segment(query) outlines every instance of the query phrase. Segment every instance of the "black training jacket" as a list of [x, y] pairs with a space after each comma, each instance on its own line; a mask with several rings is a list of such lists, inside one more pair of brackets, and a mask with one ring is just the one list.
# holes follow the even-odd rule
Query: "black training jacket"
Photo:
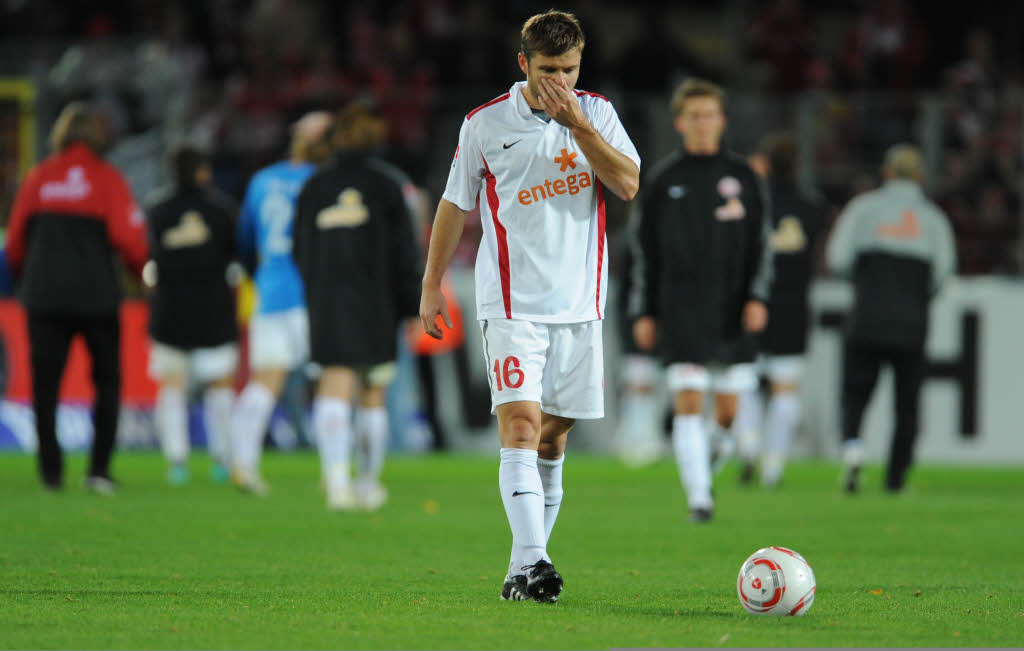
[[149, 331], [153, 339], [170, 346], [186, 349], [218, 346], [238, 339], [234, 294], [226, 279], [227, 266], [236, 256], [235, 233], [235, 217], [238, 208], [231, 199], [213, 190], [190, 185], [169, 188], [159, 192], [147, 202], [148, 234], [151, 257], [156, 265], [157, 282], [150, 298], [150, 316]]
[[753, 360], [755, 349], [754, 339], [744, 333], [740, 316], [748, 299], [769, 300], [771, 261], [766, 245], [763, 192], [758, 178], [742, 158], [729, 153], [698, 157], [679, 150], [658, 163], [642, 188], [630, 312], [635, 316], [654, 316], [658, 324], [658, 350], [666, 363], [684, 362], [702, 364], [713, 362], [729, 364]]
[[320, 365], [365, 366], [392, 361], [396, 356], [396, 330], [402, 318], [418, 315], [421, 280], [421, 260], [407, 200], [416, 190], [407, 177], [393, 166], [360, 152], [346, 152], [334, 158], [306, 182], [297, 200], [292, 253], [304, 282], [311, 332], [311, 357]]

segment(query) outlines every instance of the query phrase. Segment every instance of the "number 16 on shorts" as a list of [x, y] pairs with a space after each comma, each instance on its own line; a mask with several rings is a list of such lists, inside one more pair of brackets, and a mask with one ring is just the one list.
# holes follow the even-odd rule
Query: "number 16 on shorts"
[[524, 381], [525, 376], [524, 372], [520, 369], [520, 363], [518, 358], [514, 356], [509, 356], [505, 358], [503, 364], [500, 359], [495, 359], [493, 369], [496, 385], [499, 392], [504, 390], [504, 385], [511, 389], [517, 389], [521, 387]]
[[516, 401], [541, 401], [541, 386], [547, 343], [544, 338], [538, 338], [531, 323], [523, 321], [497, 320], [480, 321], [492, 400], [492, 411], [500, 404]]

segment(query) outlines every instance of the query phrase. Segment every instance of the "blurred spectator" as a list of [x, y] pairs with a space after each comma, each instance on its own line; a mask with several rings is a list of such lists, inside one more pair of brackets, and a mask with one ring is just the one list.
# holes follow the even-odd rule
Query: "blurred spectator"
[[763, 86], [776, 91], [793, 91], [803, 89], [814, 77], [817, 71], [813, 68], [815, 28], [810, 16], [804, 9], [801, 0], [775, 0], [761, 11], [753, 20], [746, 35], [746, 54], [764, 67]]
[[908, 89], [921, 87], [922, 80], [920, 76], [928, 55], [928, 35], [925, 27], [906, 0], [875, 0], [862, 14], [847, 34], [843, 56], [845, 71], [852, 86], [864, 89]]

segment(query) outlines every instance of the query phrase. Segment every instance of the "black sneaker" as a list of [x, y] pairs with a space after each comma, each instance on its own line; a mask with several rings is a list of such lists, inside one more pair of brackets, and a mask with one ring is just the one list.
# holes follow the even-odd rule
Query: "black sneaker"
[[843, 486], [845, 492], [852, 495], [858, 493], [860, 488], [860, 466], [849, 466], [846, 470]]
[[752, 484], [756, 476], [756, 467], [754, 463], [750, 461], [744, 461], [739, 477], [739, 483], [744, 486], [747, 486]]
[[528, 572], [527, 594], [537, 602], [550, 603], [556, 603], [563, 586], [563, 579], [550, 562], [541, 560], [533, 565], [525, 566], [521, 569]]
[[713, 511], [709, 508], [693, 508], [690, 513], [689, 520], [694, 523], [706, 523], [711, 521], [713, 516]]
[[514, 576], [506, 576], [501, 593], [501, 600], [525, 601], [531, 598], [527, 591], [527, 586], [528, 580], [526, 575], [518, 575]]

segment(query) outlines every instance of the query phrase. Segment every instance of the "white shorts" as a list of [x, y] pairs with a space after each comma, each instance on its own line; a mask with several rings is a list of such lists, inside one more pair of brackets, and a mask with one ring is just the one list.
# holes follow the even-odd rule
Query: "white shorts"
[[717, 394], [736, 394], [755, 389], [759, 383], [755, 363], [744, 363], [729, 365], [716, 365], [706, 366], [683, 363], [669, 364], [667, 369], [666, 382], [670, 391], [675, 392], [686, 390], [706, 391], [710, 389]]
[[803, 374], [804, 360], [804, 355], [778, 355], [776, 356], [762, 356], [759, 360], [760, 367], [773, 384], [799, 384]]
[[186, 378], [190, 377], [202, 383], [207, 383], [229, 377], [236, 372], [238, 360], [238, 349], [236, 343], [228, 343], [221, 346], [188, 350], [178, 348], [152, 341], [148, 369], [149, 377], [159, 381], [171, 375], [180, 375]]
[[652, 356], [641, 354], [627, 354], [623, 355], [621, 363], [621, 376], [623, 381], [627, 386], [636, 387], [652, 387], [658, 382], [658, 361]]
[[497, 319], [480, 321], [492, 401], [492, 414], [500, 404], [516, 401], [539, 402], [543, 413], [575, 419], [603, 418], [604, 414], [604, 384], [602, 322], [596, 321], [568, 324], [549, 324], [518, 320]]
[[[386, 362], [379, 365], [354, 367], [360, 383], [364, 386], [375, 388], [387, 388], [396, 378], [398, 374], [397, 362]], [[306, 366], [308, 377], [315, 379], [322, 377], [324, 367], [314, 362], [309, 362]]]
[[254, 315], [250, 322], [249, 336], [250, 352], [250, 365], [254, 371], [270, 368], [293, 369], [306, 362], [309, 357], [309, 326], [306, 308], [299, 307], [279, 312]]

